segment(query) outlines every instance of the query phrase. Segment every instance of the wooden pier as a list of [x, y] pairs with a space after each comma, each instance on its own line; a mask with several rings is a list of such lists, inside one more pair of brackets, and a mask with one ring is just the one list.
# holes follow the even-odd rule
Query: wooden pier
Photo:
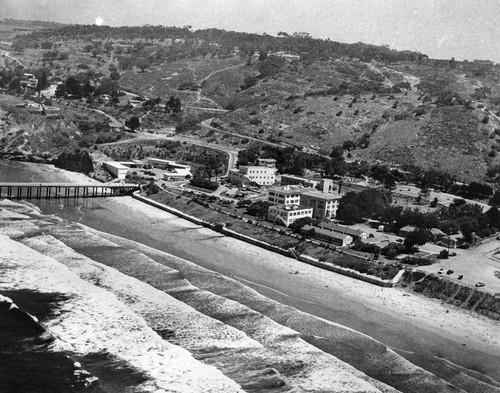
[[139, 185], [135, 184], [101, 184], [97, 183], [93, 184], [57, 183], [0, 183], [0, 198], [17, 199], [24, 199], [77, 198], [106, 197], [110, 197], [130, 195], [135, 191], [140, 189]]

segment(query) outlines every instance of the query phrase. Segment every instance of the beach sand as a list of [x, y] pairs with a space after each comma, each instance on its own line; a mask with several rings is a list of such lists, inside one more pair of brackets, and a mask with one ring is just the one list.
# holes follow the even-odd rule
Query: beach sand
[[[396, 288], [383, 288], [331, 272], [323, 270], [216, 233], [159, 210], [127, 197], [114, 201], [125, 209], [119, 213], [134, 222], [135, 227], [150, 225], [151, 231], [145, 243], [154, 246], [165, 244], [166, 237], [170, 246], [168, 251], [192, 261], [204, 267], [230, 276], [266, 295], [294, 306], [305, 306], [311, 312], [318, 306], [323, 306], [339, 317], [335, 322], [342, 323], [366, 333], [396, 349], [429, 351], [435, 355], [449, 354], [454, 361], [462, 358], [466, 350], [477, 351], [487, 354], [498, 361], [483, 366], [500, 381], [500, 322], [479, 315], [427, 297]], [[123, 226], [116, 229], [117, 234], [132, 237], [126, 221], [121, 221]], [[412, 337], [414, 348], [405, 347], [401, 340], [401, 335]], [[475, 360], [471, 353], [470, 362], [461, 362], [473, 366]]]

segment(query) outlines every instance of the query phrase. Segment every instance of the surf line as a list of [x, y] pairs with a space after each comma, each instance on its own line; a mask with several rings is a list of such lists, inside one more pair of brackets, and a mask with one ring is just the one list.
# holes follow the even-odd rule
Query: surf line
[[295, 297], [289, 295], [270, 287], [260, 284], [254, 282], [240, 277], [238, 276], [232, 275], [230, 276], [238, 281], [239, 281], [247, 283], [251, 285], [257, 286], [274, 292], [288, 298], [297, 300], [306, 303], [314, 305], [318, 305], [317, 303], [309, 301]]

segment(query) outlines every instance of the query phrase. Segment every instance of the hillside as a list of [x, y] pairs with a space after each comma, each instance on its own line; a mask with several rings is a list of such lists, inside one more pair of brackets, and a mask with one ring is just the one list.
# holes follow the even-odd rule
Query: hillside
[[[30, 32], [12, 40], [15, 58], [36, 75], [46, 73], [49, 84], [63, 83], [67, 90], [61, 89], [58, 97], [85, 102], [89, 108], [104, 110], [123, 123], [135, 115], [140, 120], [143, 128], [154, 132], [168, 127], [242, 148], [242, 138], [229, 138], [223, 134], [200, 132], [196, 124], [205, 119], [216, 117], [213, 122], [220, 130], [327, 156], [333, 147], [350, 142], [349, 157], [370, 162], [379, 161], [393, 165], [415, 165], [424, 169], [435, 168], [466, 181], [493, 181], [499, 171], [500, 106], [499, 67], [490, 62], [476, 61], [433, 60], [418, 52], [390, 50], [386, 47], [361, 44], [347, 44], [315, 39], [305, 34], [272, 36], [229, 32], [213, 29], [195, 31], [185, 28], [154, 26], [118, 28], [73, 25]], [[2, 85], [11, 89], [14, 69], [10, 74], [3, 70]], [[182, 110], [169, 105], [173, 98], [180, 100]], [[101, 94], [112, 95], [111, 103], [101, 100]], [[92, 145], [103, 139], [88, 139], [85, 143]]]

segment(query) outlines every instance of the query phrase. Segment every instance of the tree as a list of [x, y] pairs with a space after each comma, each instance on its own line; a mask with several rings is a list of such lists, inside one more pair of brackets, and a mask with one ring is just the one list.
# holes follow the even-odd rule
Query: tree
[[256, 201], [249, 206], [247, 207], [246, 212], [250, 215], [255, 216], [260, 219], [264, 219], [267, 217], [269, 206], [271, 205], [269, 202], [265, 201]]
[[119, 68], [123, 71], [131, 69], [133, 65], [133, 61], [131, 57], [132, 56], [120, 56], [118, 60], [118, 64]]
[[65, 83], [60, 83], [57, 87], [54, 94], [55, 94], [56, 97], [63, 97], [67, 95], [68, 93], [67, 88]]
[[110, 78], [115, 81], [117, 81], [120, 79], [120, 75], [118, 71], [118, 70], [114, 64], [111, 64], [109, 67], [110, 74]]
[[84, 95], [83, 94], [82, 86], [75, 76], [69, 76], [65, 82], [68, 94], [72, 95], [76, 98], [80, 98]]
[[257, 68], [260, 73], [260, 78], [272, 77], [282, 70], [285, 64], [285, 60], [281, 57], [271, 55], [264, 60], [258, 63]]
[[144, 72], [146, 68], [150, 67], [151, 66], [151, 62], [149, 58], [145, 57], [140, 57], [135, 60], [135, 66], [141, 69], [142, 72]]
[[348, 141], [344, 141], [342, 145], [342, 149], [345, 150], [350, 151], [356, 148], [356, 144], [355, 141], [351, 140], [346, 140]]
[[91, 96], [94, 91], [94, 87], [91, 85], [89, 80], [87, 80], [84, 85], [82, 89], [82, 92], [84, 97], [88, 97]]
[[177, 114], [181, 113], [182, 109], [182, 104], [180, 98], [172, 96], [171, 96], [169, 100], [166, 102], [165, 107], [166, 111], [170, 111], [176, 114]]
[[133, 131], [133, 132], [140, 127], [140, 119], [136, 116], [132, 116], [130, 119], [125, 122], [125, 125]]
[[40, 68], [34, 71], [34, 74], [38, 81], [37, 86], [37, 91], [38, 89], [42, 90], [51, 85], [48, 81], [48, 72], [47, 68], [43, 67]]
[[119, 90], [119, 86], [117, 82], [108, 77], [104, 77], [100, 82], [100, 83], [95, 90], [95, 94], [98, 95], [104, 94], [113, 95], [113, 92], [117, 92]]
[[418, 246], [425, 244], [428, 240], [428, 235], [424, 228], [420, 228], [409, 233], [405, 239], [404, 244], [407, 253], [414, 253], [418, 251]]
[[312, 225], [312, 224], [314, 220], [310, 217], [304, 217], [298, 219], [291, 224], [290, 223], [289, 228], [293, 230], [296, 233], [300, 234], [303, 227], [307, 225]]
[[15, 91], [16, 91], [19, 89], [21, 81], [20, 77], [16, 76], [14, 76], [11, 80], [9, 84], [9, 89]]
[[331, 151], [330, 156], [332, 159], [339, 160], [344, 160], [343, 151], [344, 150], [343, 147], [338, 146], [334, 146]]
[[351, 223], [363, 222], [362, 216], [360, 212], [358, 207], [354, 204], [348, 204], [343, 206], [341, 205], [337, 211], [336, 218]]

